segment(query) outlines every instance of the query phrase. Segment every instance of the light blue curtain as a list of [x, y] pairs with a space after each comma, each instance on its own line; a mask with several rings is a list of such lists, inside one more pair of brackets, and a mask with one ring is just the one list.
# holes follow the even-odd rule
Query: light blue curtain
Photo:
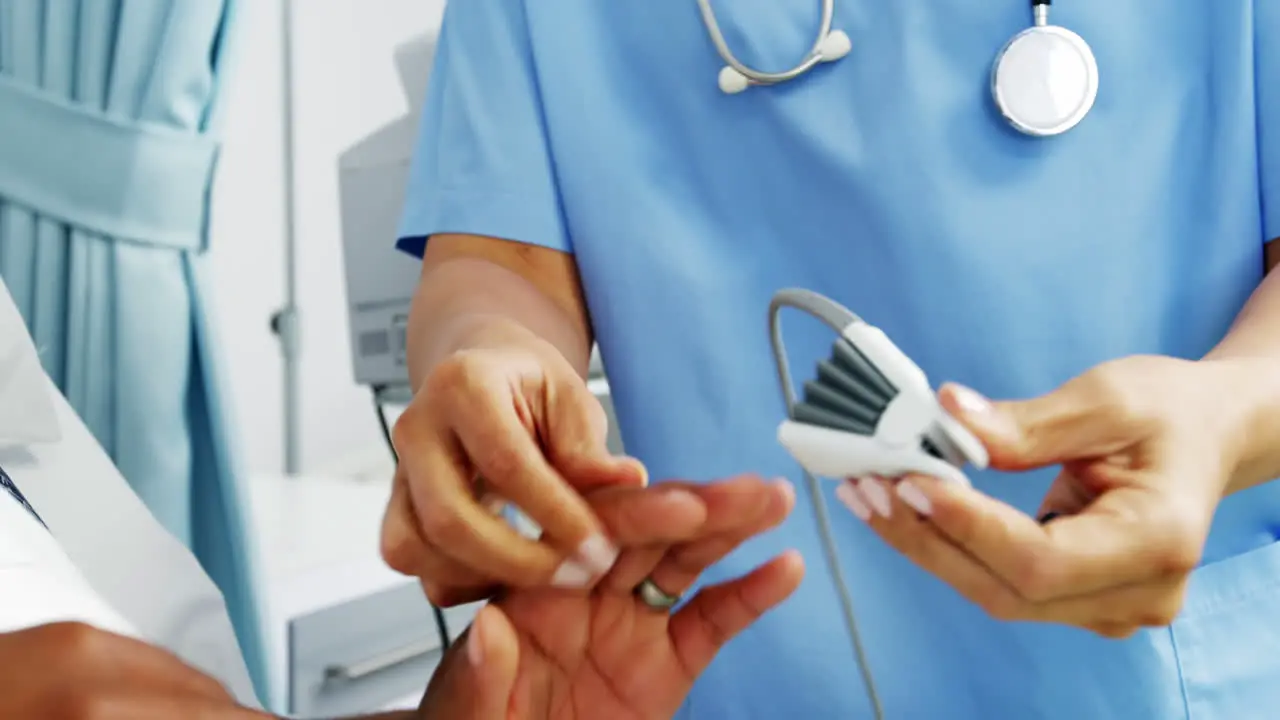
[[262, 636], [239, 472], [223, 415], [217, 344], [212, 336], [201, 252], [207, 241], [209, 192], [217, 156], [223, 87], [234, 36], [233, 0], [0, 0], [0, 271], [29, 326], [47, 370], [159, 520], [192, 549], [226, 596], [260, 698], [268, 698]]

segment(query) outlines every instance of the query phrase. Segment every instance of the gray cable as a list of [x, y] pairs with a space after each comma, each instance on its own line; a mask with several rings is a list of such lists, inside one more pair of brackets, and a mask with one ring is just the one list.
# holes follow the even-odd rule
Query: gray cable
[[834, 0], [820, 0], [822, 14], [820, 28], [813, 46], [800, 64], [789, 70], [778, 72], [764, 72], [752, 69], [739, 61], [727, 45], [719, 26], [709, 0], [697, 0], [704, 23], [715, 47], [724, 62], [744, 76], [760, 84], [776, 84], [798, 77], [822, 61], [820, 50], [831, 30], [834, 10]]
[[[769, 322], [771, 342], [788, 417], [796, 403], [796, 398], [781, 330], [780, 311], [783, 307], [790, 307], [810, 314], [822, 321], [840, 335], [847, 326], [862, 321], [857, 315], [822, 295], [804, 289], [786, 289], [775, 294], [769, 306]], [[820, 484], [812, 474], [804, 471], [806, 485], [813, 500], [814, 510], [825, 552], [842, 606], [842, 611], [862, 677], [876, 720], [885, 720], [882, 705], [871, 671], [868, 658], [860, 633], [849, 586], [845, 578], [831, 528], [826, 504]]]
[[[388, 420], [384, 405], [385, 386], [377, 385], [372, 388], [372, 397], [379, 426], [385, 442], [394, 462], [398, 465], [399, 459], [392, 437], [391, 425]], [[444, 615], [442, 608], [429, 600], [430, 605], [438, 634], [441, 641], [441, 651], [448, 651], [452, 642], [447, 621]]]

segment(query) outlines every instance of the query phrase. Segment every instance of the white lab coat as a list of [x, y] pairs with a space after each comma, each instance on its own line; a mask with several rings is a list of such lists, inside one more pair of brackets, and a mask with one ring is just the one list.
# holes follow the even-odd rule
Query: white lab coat
[[242, 703], [258, 707], [222, 596], [190, 552], [163, 529], [142, 504], [44, 372], [24, 324], [4, 284], [0, 280], [0, 464], [48, 526], [48, 532], [6, 492], [0, 489], [0, 633], [60, 620], [76, 620], [141, 639], [170, 650], [190, 664], [221, 680]]

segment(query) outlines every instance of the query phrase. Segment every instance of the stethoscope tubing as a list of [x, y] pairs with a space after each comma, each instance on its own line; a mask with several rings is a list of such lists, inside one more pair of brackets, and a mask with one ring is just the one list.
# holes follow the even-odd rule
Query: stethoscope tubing
[[[1060, 135], [1076, 127], [1092, 109], [1097, 90], [1097, 63], [1088, 43], [1080, 36], [1066, 29], [1047, 23], [1051, 0], [1031, 0], [1032, 26], [1020, 32], [1000, 49], [993, 64], [989, 80], [991, 96], [1001, 115], [1014, 130], [1033, 137], [1048, 137]], [[1071, 45], [1078, 55], [1088, 78], [1078, 105], [1071, 113], [1049, 122], [1036, 122], [1035, 115], [1025, 115], [1008, 101], [1007, 90], [1000, 85], [1000, 74], [1013, 47], [1023, 41], [1043, 37], [1047, 34], [1057, 37]], [[775, 85], [799, 78], [821, 63], [838, 59], [848, 52], [848, 38], [844, 33], [831, 31], [834, 20], [834, 0], [820, 0], [821, 18], [817, 34], [810, 49], [800, 62], [790, 69], [768, 72], [750, 67], [737, 58], [724, 37], [710, 0], [697, 0], [704, 25], [716, 51], [727, 67], [722, 71], [721, 89], [730, 94], [740, 92], [750, 85]], [[823, 47], [838, 34], [837, 51]]]
[[755, 83], [765, 85], [782, 83], [796, 78], [807, 72], [822, 61], [820, 51], [824, 41], [831, 31], [834, 14], [834, 0], [821, 0], [821, 19], [819, 31], [810, 50], [800, 64], [788, 70], [773, 72], [765, 72], [754, 69], [741, 62], [728, 46], [717, 20], [710, 0], [697, 0], [706, 29], [721, 59], [730, 67]]

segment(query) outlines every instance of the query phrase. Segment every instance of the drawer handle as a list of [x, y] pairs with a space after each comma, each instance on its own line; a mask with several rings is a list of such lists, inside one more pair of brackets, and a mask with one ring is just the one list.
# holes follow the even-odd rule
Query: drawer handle
[[335, 681], [342, 682], [356, 681], [390, 668], [427, 655], [439, 648], [439, 643], [434, 639], [426, 639], [421, 641], [395, 649], [381, 655], [355, 663], [342, 665], [331, 665], [325, 669], [325, 682]]

